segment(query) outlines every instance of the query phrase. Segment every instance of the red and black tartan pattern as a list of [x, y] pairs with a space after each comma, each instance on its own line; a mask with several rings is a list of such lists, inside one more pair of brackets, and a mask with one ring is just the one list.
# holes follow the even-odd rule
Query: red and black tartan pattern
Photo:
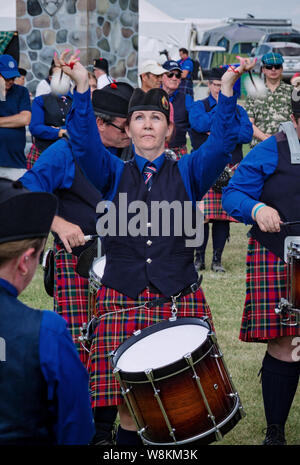
[[272, 339], [283, 336], [300, 336], [300, 325], [291, 327], [282, 325], [282, 316], [275, 313], [275, 309], [281, 298], [286, 298], [287, 286], [287, 264], [257, 241], [250, 237], [248, 245], [248, 249], [246, 265], [246, 296], [240, 334], [240, 340], [248, 342], [266, 342]]
[[75, 344], [82, 363], [86, 366], [88, 359], [88, 352], [82, 346], [78, 340], [80, 333], [80, 329], [84, 322], [88, 323], [89, 317], [88, 313], [89, 295], [89, 283], [88, 279], [81, 277], [76, 271], [77, 257], [68, 253], [61, 247], [57, 245], [55, 247], [55, 257], [54, 261], [55, 265], [54, 274], [54, 310], [65, 319], [73, 340]]
[[171, 149], [176, 155], [178, 161], [183, 156], [187, 154], [187, 146], [182, 146], [180, 147], [172, 147]]
[[40, 155], [40, 151], [38, 149], [35, 144], [32, 144], [30, 151], [27, 155], [27, 170], [30, 170], [33, 166], [35, 162], [36, 162]]
[[[144, 304], [145, 302], [161, 298], [160, 294], [150, 293], [148, 288], [141, 293], [136, 301], [112, 289], [103, 287], [98, 290], [97, 299], [97, 304], [101, 310], [97, 312], [99, 316], [107, 315], [101, 319], [96, 331], [96, 335], [93, 341], [91, 348], [88, 369], [90, 376], [90, 386], [92, 406], [97, 407], [109, 405], [117, 405], [123, 403], [123, 398], [120, 391], [120, 387], [113, 374], [113, 370], [109, 355], [125, 340], [132, 336], [133, 332], [151, 325], [155, 324], [164, 319], [168, 319], [171, 315], [171, 302], [166, 303], [160, 307], [152, 308], [148, 310], [144, 307], [116, 314], [109, 314], [109, 312], [114, 312], [123, 309], [133, 308]], [[208, 316], [213, 330], [212, 316], [201, 287], [196, 293], [192, 293], [178, 300], [177, 304], [178, 312], [178, 317], [185, 317], [190, 316], [201, 317]]]
[[[225, 210], [222, 207], [222, 193], [215, 192], [211, 187], [202, 199], [204, 208], [203, 210], [204, 216], [206, 221], [213, 220], [221, 220], [234, 222], [238, 222], [237, 220], [227, 214]], [[233, 169], [234, 172], [236, 170], [237, 166], [236, 165]], [[227, 165], [231, 167], [233, 165]]]

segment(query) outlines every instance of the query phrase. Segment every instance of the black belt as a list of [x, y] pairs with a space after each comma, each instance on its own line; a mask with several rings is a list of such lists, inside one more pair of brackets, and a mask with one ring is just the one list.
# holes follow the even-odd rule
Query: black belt
[[[188, 286], [181, 291], [175, 296], [166, 297], [162, 297], [149, 302], [146, 304], [148, 308], [153, 308], [151, 307], [159, 306], [167, 302], [171, 302], [172, 301], [172, 297], [176, 297], [176, 300], [187, 295], [191, 293], [195, 293], [199, 288], [201, 284], [203, 277], [204, 276], [200, 275], [198, 281]], [[160, 291], [156, 288], [150, 285], [149, 288], [150, 292], [160, 293]]]

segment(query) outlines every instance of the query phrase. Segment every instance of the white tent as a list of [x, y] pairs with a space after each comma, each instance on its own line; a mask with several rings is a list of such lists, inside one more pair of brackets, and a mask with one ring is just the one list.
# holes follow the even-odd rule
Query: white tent
[[193, 29], [197, 31], [198, 43], [200, 43], [201, 35], [205, 30], [226, 24], [224, 20], [214, 19], [189, 18], [182, 20], [176, 19], [163, 12], [151, 4], [146, 0], [139, 0], [139, 64], [148, 59], [154, 59], [161, 63], [166, 59], [166, 55], [160, 55], [160, 51], [167, 49], [172, 59], [179, 59], [178, 48], [183, 47], [190, 49], [191, 37]]

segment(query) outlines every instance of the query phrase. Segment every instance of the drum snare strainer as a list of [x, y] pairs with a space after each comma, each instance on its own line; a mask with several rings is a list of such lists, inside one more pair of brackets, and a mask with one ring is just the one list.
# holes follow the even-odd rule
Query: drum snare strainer
[[120, 384], [123, 396], [143, 442], [152, 445], [165, 445], [184, 444], [196, 440], [207, 444], [222, 438], [241, 419], [243, 412], [239, 397], [234, 387], [213, 333], [208, 322], [204, 319], [190, 317], [166, 320], [140, 330], [120, 345], [112, 355], [111, 359], [115, 375]]

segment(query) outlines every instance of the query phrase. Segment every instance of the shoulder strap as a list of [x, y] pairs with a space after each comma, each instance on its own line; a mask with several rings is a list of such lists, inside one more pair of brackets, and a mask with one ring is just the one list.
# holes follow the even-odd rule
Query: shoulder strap
[[279, 129], [280, 130], [284, 132], [287, 138], [289, 146], [291, 159], [291, 164], [300, 164], [300, 145], [297, 133], [292, 123], [293, 122], [284, 122], [280, 124]]

